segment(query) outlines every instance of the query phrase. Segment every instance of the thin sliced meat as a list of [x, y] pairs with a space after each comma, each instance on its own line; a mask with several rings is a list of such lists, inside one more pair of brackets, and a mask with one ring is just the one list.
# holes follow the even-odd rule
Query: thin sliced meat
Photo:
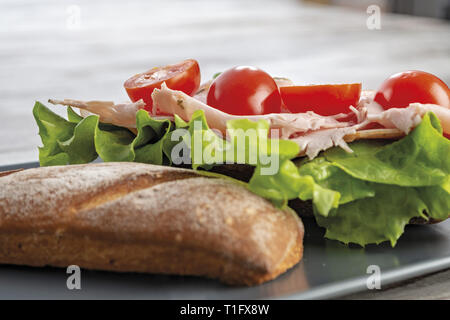
[[419, 124], [423, 116], [428, 112], [432, 112], [437, 116], [441, 123], [444, 133], [450, 134], [450, 109], [434, 104], [428, 104], [412, 103], [406, 108], [393, 108], [385, 110], [378, 104], [369, 97], [362, 100], [357, 108], [352, 108], [352, 110], [356, 115], [358, 123], [364, 123], [367, 125], [373, 123], [378, 123], [388, 129], [396, 128], [407, 134]]
[[208, 124], [210, 128], [216, 129], [224, 133], [226, 132], [226, 122], [230, 120], [239, 119], [247, 119], [253, 121], [258, 121], [263, 119], [269, 121], [271, 129], [280, 129], [280, 138], [284, 139], [288, 139], [294, 134], [302, 133], [315, 130], [331, 128], [348, 127], [351, 123], [343, 122], [339, 122], [336, 118], [340, 117], [340, 114], [336, 117], [324, 117], [311, 112], [295, 114], [283, 113], [252, 116], [241, 116], [231, 115], [211, 107], [192, 97], [187, 95], [183, 92], [169, 89], [164, 83], [160, 89], [155, 89], [152, 94], [153, 101], [155, 109], [159, 112], [167, 114], [176, 114], [186, 121], [189, 121], [196, 110], [203, 110]]
[[332, 147], [338, 146], [348, 152], [353, 152], [347, 143], [363, 139], [399, 139], [405, 136], [405, 133], [398, 129], [386, 129], [384, 128], [380, 129], [358, 130], [359, 124], [351, 127], [319, 130], [310, 132], [296, 138], [290, 139], [300, 145], [301, 151], [299, 156], [307, 156], [311, 159], [315, 158], [319, 152], [324, 151]]
[[386, 128], [396, 128], [407, 134], [420, 123], [422, 119], [422, 115], [420, 111], [415, 108], [407, 107], [409, 108], [392, 108], [381, 113], [377, 114], [367, 114], [367, 121], [370, 123], [376, 122], [380, 124]]
[[136, 128], [136, 114], [139, 109], [143, 109], [145, 107], [145, 103], [141, 100], [134, 102], [129, 102], [117, 104], [111, 101], [85, 101], [70, 99], [59, 100], [55, 99], [48, 99], [49, 103], [56, 105], [60, 105], [69, 106], [85, 110], [94, 114], [99, 115], [101, 122], [129, 128]]
[[312, 159], [316, 157], [320, 152], [328, 149], [332, 147], [338, 146], [348, 152], [353, 152], [349, 146], [347, 145], [345, 137], [348, 136], [353, 135], [357, 132], [355, 127], [348, 127], [346, 128], [336, 128], [317, 130], [295, 138], [291, 140], [297, 143], [300, 147], [301, 152], [300, 152], [299, 156], [305, 155]]
[[199, 101], [206, 104], [207, 102], [207, 97], [210, 86], [212, 84], [212, 80], [211, 80], [204, 83], [202, 84], [197, 91], [193, 97]]
[[[339, 146], [348, 152], [353, 152], [346, 143], [360, 139], [367, 139], [386, 138], [397, 139], [407, 134], [418, 125], [426, 112], [431, 111], [438, 117], [445, 133], [450, 135], [450, 110], [438, 105], [413, 103], [408, 108], [393, 108], [385, 110], [373, 100], [374, 92], [370, 91], [364, 91], [358, 106], [349, 108], [356, 116], [356, 122], [345, 122], [337, 120], [349, 115], [338, 115], [326, 117], [318, 115], [312, 112], [293, 114], [289, 113], [271, 114], [255, 116], [237, 116], [228, 114], [209, 106], [205, 102], [209, 83], [205, 83], [193, 98], [183, 92], [169, 89], [164, 83], [160, 89], [155, 89], [152, 95], [154, 103], [154, 112], [157, 110], [165, 114], [178, 115], [185, 121], [189, 121], [196, 110], [203, 110], [209, 127], [226, 134], [226, 121], [237, 119], [247, 119], [253, 121], [258, 121], [262, 119], [269, 121], [271, 130], [276, 129], [280, 139], [289, 139], [298, 143], [301, 149], [300, 155], [305, 155], [312, 159], [320, 152], [335, 146]], [[68, 99], [60, 100], [49, 99], [50, 103], [80, 108], [84, 117], [90, 112], [100, 116], [100, 121], [132, 129], [136, 127], [135, 119], [137, 111], [145, 106], [143, 101], [115, 104], [110, 101], [84, 101]], [[384, 129], [363, 130], [370, 123], [379, 123]], [[173, 118], [169, 116], [162, 116], [153, 115], [154, 118]]]

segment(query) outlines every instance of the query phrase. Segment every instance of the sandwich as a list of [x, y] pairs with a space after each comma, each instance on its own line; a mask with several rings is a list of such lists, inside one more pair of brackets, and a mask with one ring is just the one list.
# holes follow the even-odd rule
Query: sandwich
[[245, 188], [283, 210], [293, 206], [301, 216], [313, 216], [319, 226], [326, 228], [325, 237], [347, 244], [351, 243], [363, 246], [388, 241], [394, 247], [408, 223], [433, 223], [448, 219], [450, 212], [450, 95], [448, 86], [434, 75], [421, 71], [408, 71], [393, 75], [381, 84], [377, 91], [362, 90], [362, 83], [303, 85], [295, 84], [289, 79], [272, 77], [261, 69], [245, 66], [235, 67], [218, 74], [202, 84], [200, 70], [197, 61], [191, 59], [172, 65], [152, 68], [125, 81], [124, 86], [131, 101], [123, 103], [108, 101], [90, 101], [50, 99], [48, 103], [67, 107], [67, 118], [60, 117], [40, 102], [36, 102], [33, 111], [43, 144], [39, 151], [40, 166], [87, 164], [99, 158], [105, 162], [137, 162], [166, 166], [190, 168], [204, 175], [244, 181]]
[[202, 276], [218, 279], [226, 284], [239, 285], [254, 285], [273, 279], [299, 262], [303, 253], [302, 243], [304, 231], [302, 221], [293, 210], [286, 208], [282, 210], [233, 181], [202, 175], [192, 170], [147, 164], [127, 162], [103, 163], [44, 167], [0, 173], [0, 264], [65, 267], [75, 264], [82, 268], [120, 272], [137, 272]]

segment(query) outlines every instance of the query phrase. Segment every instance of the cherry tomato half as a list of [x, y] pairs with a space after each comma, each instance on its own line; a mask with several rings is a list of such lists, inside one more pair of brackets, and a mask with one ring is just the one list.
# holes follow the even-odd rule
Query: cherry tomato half
[[124, 86], [130, 99], [134, 102], [142, 99], [146, 104], [145, 110], [152, 111], [153, 102], [151, 96], [152, 93], [155, 88], [160, 88], [164, 81], [170, 89], [182, 91], [190, 96], [195, 93], [199, 87], [201, 78], [199, 66], [197, 60], [189, 59], [178, 63], [161, 67], [155, 67], [146, 72], [135, 75], [125, 81]]
[[207, 97], [207, 104], [215, 108], [230, 114], [237, 115], [257, 115], [273, 113], [279, 113], [281, 110], [281, 97], [277, 85], [271, 76], [262, 70], [257, 68], [245, 66], [240, 66], [228, 70], [219, 75], [212, 83], [209, 89]]
[[352, 84], [333, 84], [319, 85], [297, 86], [290, 86], [280, 87], [280, 91], [282, 99], [288, 110], [293, 113], [301, 113], [309, 111], [312, 111], [320, 115], [327, 116], [343, 113], [348, 113], [351, 105], [356, 106], [360, 98], [361, 90], [361, 83], [354, 83]]
[[429, 73], [421, 71], [408, 71], [395, 74], [383, 82], [376, 94], [374, 100], [387, 109], [395, 107], [407, 107], [410, 103], [435, 104], [448, 108], [450, 108], [450, 96], [449, 89], [445, 83], [435, 76]]

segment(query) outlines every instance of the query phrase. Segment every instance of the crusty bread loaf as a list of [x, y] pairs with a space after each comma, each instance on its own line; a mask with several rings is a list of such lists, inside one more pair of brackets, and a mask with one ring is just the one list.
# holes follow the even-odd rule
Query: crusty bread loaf
[[132, 163], [102, 163], [96, 164], [46, 167], [0, 174], [0, 263], [36, 266], [51, 266], [64, 267], [74, 264], [84, 268], [128, 272], [142, 272], [205, 276], [219, 279], [225, 283], [241, 285], [254, 285], [274, 278], [296, 264], [302, 257], [302, 241], [304, 232], [301, 220], [290, 210], [279, 210], [269, 202], [253, 194], [237, 184], [219, 179], [203, 177], [191, 170]]

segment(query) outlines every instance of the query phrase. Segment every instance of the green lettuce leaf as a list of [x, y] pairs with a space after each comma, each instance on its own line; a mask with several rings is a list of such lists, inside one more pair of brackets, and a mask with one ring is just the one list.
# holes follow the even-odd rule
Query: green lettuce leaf
[[280, 169], [276, 174], [270, 175], [262, 174], [262, 166], [258, 165], [249, 183], [250, 190], [261, 196], [271, 200], [276, 204], [281, 207], [285, 206], [288, 200], [298, 198], [304, 201], [309, 200], [313, 200], [314, 205], [318, 213], [324, 216], [328, 215], [330, 211], [338, 207], [341, 195], [338, 191], [332, 190], [321, 186], [309, 175], [300, 175], [299, 170], [293, 162], [285, 159], [281, 161]]
[[67, 114], [69, 122], [78, 123], [83, 120], [83, 117], [78, 114], [70, 107], [68, 107], [67, 110]]
[[160, 165], [164, 163], [164, 157], [163, 142], [168, 136], [172, 125], [169, 120], [153, 120], [145, 110], [139, 110], [136, 115], [136, 123], [137, 135], [126, 129], [114, 126], [103, 127], [97, 126], [95, 130], [95, 147], [101, 159], [108, 162], [113, 161], [132, 161], [156, 164]]
[[269, 126], [268, 122], [264, 120], [256, 122], [244, 119], [227, 121], [227, 128], [228, 140], [222, 137], [220, 132], [210, 129], [202, 110], [196, 110], [192, 116], [190, 121], [187, 123], [175, 116], [175, 124], [178, 130], [185, 130], [184, 133], [178, 133], [179, 138], [176, 142], [183, 140], [190, 151], [190, 158], [194, 169], [201, 168], [211, 168], [214, 164], [233, 163], [256, 165], [261, 164], [268, 171], [272, 160], [277, 161], [280, 159], [290, 159], [296, 156], [299, 152], [299, 147], [295, 142], [268, 138]]
[[377, 244], [389, 240], [394, 247], [397, 240], [403, 234], [405, 225], [414, 217], [424, 217], [423, 212], [428, 209], [426, 205], [420, 198], [417, 191], [413, 188], [408, 188], [389, 185], [373, 184], [376, 193], [376, 197], [361, 199], [339, 206], [335, 214], [327, 217], [320, 215], [315, 215], [317, 223], [321, 226], [326, 228], [326, 232], [325, 236], [330, 239], [338, 240], [347, 244], [354, 243], [364, 246], [373, 242]]
[[440, 186], [436, 186], [417, 188], [417, 191], [421, 198], [427, 206], [427, 214], [432, 218], [439, 221], [447, 219], [450, 215], [450, 178], [446, 183]]
[[420, 124], [408, 135], [403, 139], [387, 145], [381, 142], [375, 142], [364, 140], [353, 143], [351, 147], [354, 152], [350, 155], [341, 149], [334, 148], [324, 153], [324, 157], [349, 174], [361, 180], [403, 186], [425, 186], [438, 185], [444, 183], [450, 173], [450, 141], [442, 136], [442, 129], [436, 116], [431, 113], [427, 113]]
[[214, 165], [224, 163], [238, 163], [256, 165], [261, 164], [266, 172], [274, 159], [278, 163], [278, 159], [291, 159], [299, 153], [299, 148], [297, 144], [291, 141], [274, 139], [268, 139], [269, 125], [267, 121], [232, 120], [227, 123], [228, 139], [224, 139], [221, 134], [209, 128], [202, 110], [197, 110], [188, 123], [175, 115], [175, 121], [152, 119], [146, 111], [140, 109], [136, 115], [136, 135], [125, 128], [99, 122], [98, 116], [94, 115], [83, 118], [68, 107], [68, 121], [57, 115], [40, 103], [36, 103], [33, 113], [38, 124], [43, 144], [40, 160], [41, 165], [48, 165], [80, 163], [90, 162], [99, 156], [103, 161], [133, 161], [157, 164], [172, 164], [173, 160], [180, 157], [187, 163], [192, 163], [193, 168], [210, 168]]
[[39, 134], [43, 142], [43, 146], [39, 148], [39, 160], [42, 166], [64, 164], [69, 163], [69, 155], [61, 149], [60, 142], [68, 140], [72, 138], [76, 124], [68, 121], [56, 114], [39, 102], [36, 102], [33, 111], [33, 115], [39, 128]]
[[58, 144], [62, 151], [67, 155], [69, 164], [78, 164], [87, 163], [93, 161], [97, 158], [97, 154], [95, 148], [94, 141], [94, 137], [95, 131], [92, 129], [98, 125], [98, 116], [89, 116], [77, 123], [73, 131], [72, 137], [64, 141], [58, 140]]
[[325, 237], [347, 243], [355, 243], [363, 246], [372, 243], [379, 243], [388, 240], [394, 247], [399, 237], [403, 234], [404, 228], [412, 218], [420, 217], [426, 220], [430, 217], [436, 220], [445, 220], [450, 214], [450, 193], [443, 187], [437, 186], [418, 188], [402, 187], [380, 184], [371, 185], [375, 190], [376, 196], [351, 202], [339, 207], [334, 215], [326, 217], [316, 214], [316, 220], [319, 225], [327, 229]]
[[324, 188], [334, 190], [340, 193], [340, 197], [339, 204], [344, 204], [359, 199], [375, 196], [375, 191], [371, 185], [367, 181], [356, 179], [352, 177], [335, 165], [322, 157], [319, 157], [300, 166], [299, 170], [300, 176], [308, 175], [314, 178], [314, 181]]
[[317, 223], [326, 228], [326, 237], [347, 243], [351, 242], [362, 245], [387, 241], [394, 245], [402, 233], [406, 224], [414, 217], [431, 218], [438, 220], [445, 220], [450, 215], [450, 180], [449, 176], [450, 162], [450, 142], [442, 136], [442, 130], [436, 117], [432, 114], [427, 114], [419, 125], [406, 137], [390, 144], [382, 141], [360, 141], [349, 145], [355, 152], [350, 154], [336, 148], [325, 152], [318, 158], [300, 165], [299, 173], [314, 177], [315, 182], [326, 188], [338, 191], [341, 195], [340, 206], [325, 216], [314, 203]]
[[44, 146], [39, 148], [39, 158], [41, 166], [74, 164], [89, 163], [99, 157], [104, 161], [133, 161], [156, 164], [161, 164], [169, 162], [166, 152], [163, 147], [164, 141], [168, 138], [173, 124], [168, 120], [153, 120], [146, 111], [141, 110], [137, 112], [136, 121], [138, 132], [136, 136], [128, 129], [108, 124], [99, 123], [99, 116], [93, 115], [83, 118], [77, 114], [69, 107], [67, 110], [68, 120], [57, 115], [41, 103], [36, 102], [33, 113], [39, 128], [39, 132]]
[[403, 232], [406, 224], [414, 217], [431, 218], [438, 220], [445, 220], [450, 215], [449, 141], [443, 137], [441, 127], [433, 114], [427, 114], [419, 126], [404, 138], [396, 142], [378, 141], [360, 141], [350, 144], [354, 153], [348, 153], [338, 148], [330, 149], [312, 161], [296, 161], [297, 171], [292, 165], [292, 161], [288, 160], [280, 168], [277, 174], [270, 176], [261, 175], [257, 168], [250, 182], [250, 189], [261, 196], [271, 199], [278, 204], [285, 204], [288, 199], [298, 198], [305, 200], [312, 200], [316, 220], [320, 226], [326, 228], [326, 237], [348, 243], [355, 243], [363, 246], [367, 244], [388, 241], [394, 245]]

